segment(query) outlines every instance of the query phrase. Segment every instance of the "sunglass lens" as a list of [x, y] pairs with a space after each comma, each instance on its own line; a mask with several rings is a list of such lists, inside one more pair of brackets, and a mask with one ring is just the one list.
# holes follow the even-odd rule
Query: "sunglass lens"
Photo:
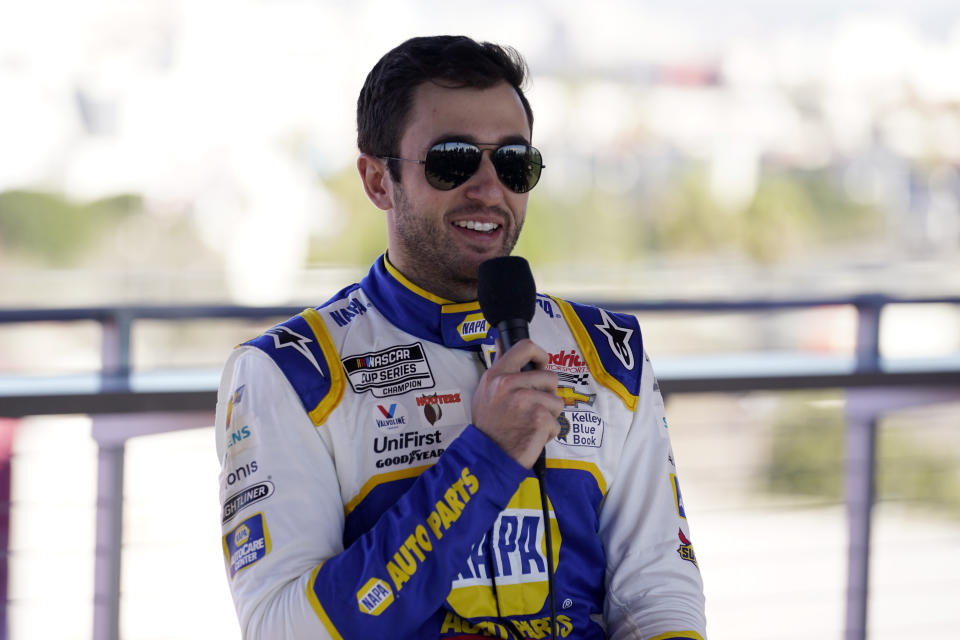
[[439, 190], [451, 190], [466, 182], [477, 170], [481, 157], [481, 152], [479, 148], [471, 144], [459, 142], [450, 142], [435, 145], [428, 152], [425, 159], [424, 167], [426, 179], [430, 185]]
[[500, 179], [506, 187], [517, 193], [524, 193], [529, 191], [539, 182], [542, 166], [542, 158], [540, 152], [531, 145], [506, 145], [497, 149], [492, 159]]

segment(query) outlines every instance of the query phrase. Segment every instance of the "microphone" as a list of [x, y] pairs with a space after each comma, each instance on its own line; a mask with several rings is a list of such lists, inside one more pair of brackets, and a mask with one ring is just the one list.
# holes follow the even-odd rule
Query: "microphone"
[[[504, 353], [520, 340], [529, 338], [529, 323], [533, 318], [536, 307], [536, 289], [532, 273], [526, 260], [518, 256], [505, 256], [488, 260], [480, 264], [478, 275], [478, 300], [486, 321], [497, 329]], [[542, 449], [533, 467], [539, 484], [546, 550], [551, 638], [558, 638], [555, 584], [555, 569], [553, 561], [553, 548], [545, 480], [545, 449]], [[534, 368], [533, 362], [528, 362], [520, 370], [527, 371]]]
[[[529, 323], [534, 316], [536, 305], [536, 287], [528, 262], [520, 256], [504, 256], [487, 260], [480, 264], [478, 275], [478, 300], [486, 321], [498, 331], [504, 353], [521, 340], [529, 338]], [[545, 452], [541, 451], [533, 469], [540, 478], [545, 468]], [[520, 371], [528, 371], [534, 368], [533, 363], [527, 362]]]
[[[483, 315], [489, 324], [497, 329], [504, 352], [508, 350], [519, 341], [529, 337], [528, 325], [534, 315], [536, 304], [536, 290], [534, 280], [528, 263], [524, 258], [517, 256], [505, 256], [488, 260], [480, 264], [478, 276], [478, 298]], [[533, 368], [533, 363], [527, 363], [521, 370], [526, 371]]]

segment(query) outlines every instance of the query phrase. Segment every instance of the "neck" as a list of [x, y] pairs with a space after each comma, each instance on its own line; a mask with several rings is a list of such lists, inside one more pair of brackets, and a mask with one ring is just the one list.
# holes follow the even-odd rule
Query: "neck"
[[439, 277], [431, 277], [425, 276], [408, 267], [400, 266], [393, 262], [387, 253], [385, 257], [388, 268], [398, 279], [421, 295], [440, 303], [458, 303], [475, 301], [477, 297], [477, 283], [476, 279], [459, 282]]

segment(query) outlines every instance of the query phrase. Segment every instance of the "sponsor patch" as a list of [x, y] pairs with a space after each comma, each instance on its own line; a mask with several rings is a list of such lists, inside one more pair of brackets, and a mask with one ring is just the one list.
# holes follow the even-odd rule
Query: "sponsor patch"
[[243, 393], [245, 389], [245, 385], [241, 385], [232, 394], [228, 403], [226, 417], [227, 430], [229, 431], [231, 427], [232, 416], [235, 405], [239, 405], [242, 401]]
[[266, 481], [254, 485], [243, 490], [233, 495], [225, 501], [222, 510], [222, 523], [226, 523], [242, 510], [271, 496], [274, 492], [274, 485], [270, 481]]
[[329, 316], [335, 321], [338, 326], [343, 327], [347, 326], [353, 318], [365, 314], [368, 308], [358, 299], [352, 298], [344, 307], [329, 312]]
[[410, 534], [405, 538], [399, 537], [404, 541], [386, 564], [385, 569], [391, 581], [397, 597], [433, 551], [434, 543], [442, 539], [445, 533], [456, 524], [461, 515], [468, 509], [472, 496], [476, 494], [479, 488], [479, 481], [468, 467], [463, 467], [459, 478], [455, 481], [441, 494], [442, 498], [435, 502], [435, 509], [428, 514], [424, 520], [417, 522], [415, 517], [410, 523]]
[[609, 346], [614, 355], [623, 365], [627, 370], [632, 370], [635, 364], [633, 352], [629, 345], [629, 341], [634, 331], [633, 329], [618, 326], [604, 309], [599, 310], [603, 322], [593, 326], [607, 337]]
[[557, 394], [564, 402], [564, 408], [578, 408], [584, 406], [593, 406], [596, 398], [596, 394], [588, 394], [579, 392], [570, 387], [562, 386], [558, 386]]
[[683, 533], [682, 529], [678, 529], [678, 534], [681, 545], [677, 550], [682, 559], [690, 562], [699, 568], [692, 544]]
[[560, 443], [569, 446], [589, 447], [598, 448], [602, 445], [604, 430], [604, 422], [600, 415], [592, 411], [586, 410], [574, 410], [570, 411], [564, 411], [562, 415], [563, 421], [558, 420], [561, 426], [560, 432], [555, 440]]
[[239, 524], [223, 537], [223, 547], [230, 569], [230, 578], [233, 579], [238, 572], [252, 565], [267, 555], [271, 549], [270, 537], [264, 517], [262, 513], [257, 513]]
[[556, 354], [552, 353], [549, 354], [547, 369], [572, 373], [583, 373], [588, 371], [588, 365], [582, 358], [576, 349], [571, 349], [569, 352], [565, 349]]
[[369, 390], [377, 399], [402, 394], [412, 390], [433, 388], [435, 383], [421, 343], [414, 343], [407, 345], [400, 345], [379, 351], [350, 356], [342, 360], [350, 385], [356, 393], [363, 393]]
[[256, 460], [251, 461], [251, 462], [238, 466], [227, 473], [226, 479], [229, 486], [242, 481], [256, 473], [258, 470], [258, 464]]
[[546, 315], [551, 318], [557, 318], [561, 317], [559, 312], [555, 312], [553, 306], [552, 302], [548, 299], [538, 296], [536, 300], [537, 305], [541, 308]]
[[425, 420], [432, 426], [446, 426], [456, 424], [466, 424], [467, 420], [463, 401], [459, 391], [449, 391], [417, 395], [416, 400], [417, 406], [422, 410]]
[[401, 403], [378, 403], [373, 406], [372, 414], [374, 422], [380, 431], [395, 431], [409, 424], [407, 410]]
[[467, 342], [487, 337], [490, 327], [482, 313], [467, 314], [464, 319], [457, 327], [457, 331], [463, 340]]
[[394, 600], [393, 592], [389, 584], [382, 579], [378, 578], [371, 578], [357, 593], [358, 606], [361, 612], [371, 615], [377, 616], [385, 610]]
[[[679, 517], [686, 519], [685, 510], [677, 476], [674, 473], [669, 474], [671, 484], [673, 491], [675, 503]], [[673, 462], [671, 454], [670, 459], [671, 463]]]
[[444, 451], [441, 432], [437, 430], [430, 433], [422, 433], [418, 431], [408, 431], [394, 435], [385, 435], [377, 436], [374, 440], [374, 452], [378, 457], [375, 464], [376, 468], [385, 468], [400, 465], [407, 465], [437, 459]]
[[235, 454], [248, 448], [253, 439], [253, 430], [251, 426], [247, 424], [243, 424], [234, 429], [228, 428], [226, 445], [229, 454]]
[[[558, 566], [562, 544], [562, 539], [552, 504], [547, 497], [549, 523], [545, 523], [536, 479], [529, 478], [524, 480], [490, 530], [473, 546], [452, 585], [447, 601], [455, 612], [464, 618], [529, 615], [541, 612], [548, 593], [545, 524], [551, 527], [554, 567]], [[494, 577], [496, 581], [496, 600], [492, 586]]]

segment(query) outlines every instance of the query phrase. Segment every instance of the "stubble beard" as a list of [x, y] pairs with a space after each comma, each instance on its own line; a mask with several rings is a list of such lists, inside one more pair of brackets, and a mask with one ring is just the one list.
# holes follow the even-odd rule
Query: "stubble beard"
[[[438, 296], [457, 302], [475, 301], [477, 295], [478, 261], [466, 260], [450, 237], [451, 230], [446, 228], [444, 220], [416, 213], [400, 188], [394, 186], [394, 229], [396, 240], [404, 255], [403, 274], [415, 284]], [[502, 245], [498, 255], [502, 256], [509, 255], [516, 243], [522, 226], [522, 221], [519, 225], [505, 227]]]

